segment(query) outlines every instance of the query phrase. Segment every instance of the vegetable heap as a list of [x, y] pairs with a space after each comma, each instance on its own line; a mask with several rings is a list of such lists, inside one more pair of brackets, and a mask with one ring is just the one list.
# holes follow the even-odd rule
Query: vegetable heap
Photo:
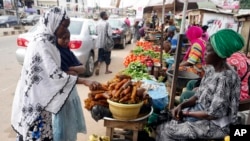
[[129, 64], [130, 65], [121, 72], [124, 74], [132, 77], [132, 79], [137, 80], [147, 79], [151, 79], [151, 78], [148, 73], [148, 71], [146, 65], [138, 61], [134, 62], [133, 62]]
[[[160, 62], [160, 47], [152, 44], [151, 42], [145, 41], [139, 41], [136, 43], [137, 47], [133, 50], [131, 52], [125, 59], [123, 63], [125, 67], [129, 67], [127, 66], [132, 62], [138, 61], [143, 63], [146, 64], [147, 62], [145, 60], [150, 58], [150, 60], [153, 60], [153, 63], [157, 63]], [[163, 59], [170, 57], [170, 54], [166, 53], [163, 53]]]

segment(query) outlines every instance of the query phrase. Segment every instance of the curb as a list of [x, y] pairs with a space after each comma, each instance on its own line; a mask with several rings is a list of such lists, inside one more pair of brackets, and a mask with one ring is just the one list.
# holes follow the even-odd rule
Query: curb
[[27, 30], [14, 30], [10, 31], [3, 31], [3, 32], [2, 36], [6, 36], [11, 35], [21, 34], [29, 31]]

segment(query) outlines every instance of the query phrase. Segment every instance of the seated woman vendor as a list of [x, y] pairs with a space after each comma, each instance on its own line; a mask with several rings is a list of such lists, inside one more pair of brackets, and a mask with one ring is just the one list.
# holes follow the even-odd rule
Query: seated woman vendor
[[204, 54], [206, 50], [206, 45], [205, 41], [201, 39], [203, 32], [203, 31], [200, 27], [196, 26], [191, 26], [186, 32], [186, 36], [188, 39], [191, 45], [188, 49], [185, 56], [184, 56], [183, 60], [180, 64], [179, 70], [182, 71], [187, 71], [192, 72], [200, 76], [201, 78], [204, 74], [204, 70], [202, 68], [202, 67], [205, 63], [204, 58]]
[[196, 92], [195, 95], [186, 101], [180, 104], [171, 111], [172, 119], [161, 124], [157, 127], [156, 134], [156, 141], [169, 141], [191, 139], [219, 139], [223, 138], [230, 133], [229, 125], [237, 123], [237, 115], [239, 103], [240, 91], [240, 79], [236, 71], [231, 67], [227, 63], [226, 59], [236, 52], [242, 49], [244, 45], [244, 40], [241, 35], [234, 31], [230, 29], [222, 29], [216, 33], [211, 36], [209, 41], [207, 44], [207, 50], [204, 57], [207, 65], [205, 67], [205, 74], [202, 79], [201, 83]]
[[[243, 100], [250, 99], [250, 93], [249, 89], [250, 87], [250, 59], [248, 58], [247, 58], [246, 54], [239, 52], [237, 52], [233, 54], [228, 58], [227, 59], [227, 63], [234, 68], [241, 80], [241, 87], [240, 98], [241, 102]], [[181, 94], [180, 99], [180, 103], [181, 103], [186, 100], [193, 96], [195, 93], [195, 89], [196, 91], [198, 86], [199, 88], [200, 81], [194, 80], [192, 80], [187, 83], [186, 90]]]

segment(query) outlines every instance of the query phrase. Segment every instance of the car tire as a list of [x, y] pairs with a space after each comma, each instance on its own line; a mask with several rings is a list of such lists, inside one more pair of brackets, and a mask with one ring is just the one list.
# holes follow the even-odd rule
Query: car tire
[[5, 26], [7, 28], [9, 28], [10, 26], [7, 22]]
[[131, 34], [131, 37], [128, 43], [129, 44], [133, 43], [132, 42], [133, 36]]
[[85, 71], [84, 76], [87, 76], [88, 77], [93, 75], [95, 65], [94, 58], [94, 54], [91, 52], [89, 55], [88, 59], [85, 66], [86, 70]]
[[123, 50], [126, 46], [126, 37], [124, 37], [122, 41], [121, 49], [122, 48]]

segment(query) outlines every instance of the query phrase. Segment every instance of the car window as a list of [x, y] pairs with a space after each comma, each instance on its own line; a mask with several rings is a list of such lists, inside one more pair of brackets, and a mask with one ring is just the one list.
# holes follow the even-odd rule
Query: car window
[[33, 19], [34, 17], [34, 15], [29, 15], [31, 16], [27, 16], [27, 19]]
[[6, 16], [0, 16], [0, 20], [7, 20], [9, 18]]
[[97, 34], [96, 31], [96, 27], [94, 23], [92, 22], [90, 22], [89, 27], [89, 31], [90, 35], [96, 35]]
[[10, 19], [14, 21], [17, 20], [17, 17], [13, 16], [11, 16]]
[[112, 28], [121, 28], [123, 25], [121, 21], [119, 20], [109, 19], [108, 22]]
[[79, 35], [81, 33], [83, 24], [85, 22], [81, 21], [71, 21], [68, 30], [69, 28], [70, 33], [73, 35]]

